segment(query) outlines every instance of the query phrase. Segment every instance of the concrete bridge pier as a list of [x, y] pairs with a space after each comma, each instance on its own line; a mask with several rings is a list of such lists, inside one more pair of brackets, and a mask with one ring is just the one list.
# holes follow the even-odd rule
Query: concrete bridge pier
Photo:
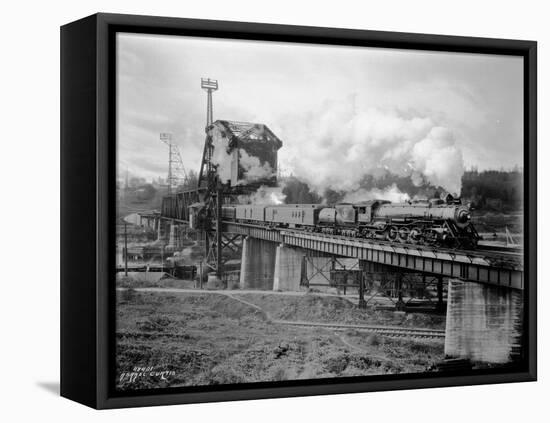
[[168, 238], [168, 228], [167, 230], [168, 225], [166, 221], [162, 219], [159, 219], [157, 230], [157, 242], [166, 242]]
[[168, 243], [166, 246], [167, 249], [175, 251], [183, 248], [183, 242], [182, 225], [177, 224], [172, 221], [169, 226], [169, 230]]
[[160, 217], [155, 217], [153, 221], [153, 229], [158, 231], [158, 229], [160, 225], [160, 221], [161, 221]]
[[161, 217], [157, 216], [143, 215], [139, 215], [139, 226], [143, 227], [144, 226], [145, 226], [155, 231], [159, 230], [158, 229], [158, 223]]
[[298, 291], [300, 290], [300, 284], [302, 276], [302, 266], [304, 254], [303, 250], [299, 248], [290, 247], [282, 243], [276, 247], [274, 273], [273, 290]]
[[276, 257], [277, 243], [258, 239], [250, 237], [246, 237], [243, 241], [240, 278], [240, 289], [253, 289], [272, 290], [274, 283], [275, 263]]
[[447, 357], [468, 359], [474, 362], [480, 362], [500, 364], [511, 362], [518, 358], [521, 354], [522, 319], [523, 309], [522, 292], [518, 290], [482, 284], [456, 279], [450, 279], [448, 289], [445, 347], [445, 353]]

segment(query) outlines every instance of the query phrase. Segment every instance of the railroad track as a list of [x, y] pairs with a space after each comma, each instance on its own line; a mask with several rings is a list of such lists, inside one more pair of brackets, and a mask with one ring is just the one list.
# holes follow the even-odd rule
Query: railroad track
[[[444, 340], [446, 331], [442, 330], [423, 328], [411, 328], [399, 326], [388, 326], [357, 324], [346, 324], [315, 322], [293, 321], [275, 319], [266, 311], [259, 306], [236, 296], [231, 293], [222, 291], [212, 291], [194, 290], [193, 292], [214, 294], [215, 295], [222, 295], [244, 304], [262, 313], [268, 322], [274, 324], [297, 327], [317, 328], [335, 331], [342, 331], [355, 330], [368, 333], [376, 333], [381, 335], [390, 337], [409, 338], [431, 339]], [[151, 292], [191, 292], [190, 290], [159, 288], [136, 288], [136, 291]], [[145, 336], [140, 332], [119, 332], [116, 336]], [[160, 333], [144, 335], [153, 337], [158, 336], [165, 336]], [[180, 335], [168, 335], [176, 338]], [[122, 287], [117, 290], [124, 290]]]
[[510, 247], [494, 245], [489, 245], [481, 244], [479, 245], [478, 246], [477, 251], [498, 252], [498, 253], [511, 254], [516, 254], [514, 255], [523, 254], [524, 252], [524, 248], [522, 247]]
[[377, 333], [384, 336], [395, 337], [402, 337], [430, 339], [445, 339], [445, 331], [441, 330], [418, 328], [412, 328], [385, 326], [364, 325], [350, 324], [340, 324], [313, 322], [302, 322], [279, 320], [272, 320], [272, 323], [290, 326], [317, 328], [321, 328], [338, 331], [355, 330], [373, 333]]
[[[427, 251], [433, 251], [437, 253], [443, 253], [454, 254], [460, 252], [473, 257], [495, 257], [493, 258], [507, 257], [514, 258], [523, 256], [524, 251], [523, 248], [487, 245], [479, 244], [477, 249], [465, 250], [441, 247], [434, 247], [427, 245], [413, 244], [393, 242], [377, 239], [376, 240], [370, 239], [348, 237], [342, 235], [324, 234], [316, 233], [320, 238], [328, 238], [340, 240], [349, 240], [394, 247], [404, 247]], [[275, 231], [299, 234], [308, 233], [307, 231], [297, 229], [287, 228], [267, 227], [262, 225], [247, 223], [238, 223], [230, 221], [223, 221], [224, 224], [234, 224], [254, 228], [271, 230]]]
[[405, 327], [356, 324], [344, 324], [315, 322], [293, 321], [275, 319], [263, 309], [257, 305], [229, 293], [225, 293], [219, 292], [219, 293], [251, 307], [259, 311], [264, 314], [267, 320], [274, 324], [298, 327], [320, 328], [337, 331], [355, 330], [364, 332], [375, 333], [391, 337], [401, 337], [431, 339], [445, 339], [445, 331], [441, 330], [422, 328], [409, 328]]

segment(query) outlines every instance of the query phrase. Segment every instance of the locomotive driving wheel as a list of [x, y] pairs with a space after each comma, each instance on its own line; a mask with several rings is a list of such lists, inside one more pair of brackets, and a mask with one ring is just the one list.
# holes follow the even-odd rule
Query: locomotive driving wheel
[[404, 227], [399, 228], [398, 233], [398, 237], [400, 242], [406, 242], [409, 240], [410, 230], [408, 227], [402, 226]]
[[421, 242], [422, 235], [422, 231], [421, 228], [417, 227], [413, 227], [410, 232], [409, 237], [409, 241], [415, 244]]
[[395, 226], [390, 226], [387, 230], [386, 236], [388, 240], [393, 242], [397, 240], [399, 232], [397, 227]]

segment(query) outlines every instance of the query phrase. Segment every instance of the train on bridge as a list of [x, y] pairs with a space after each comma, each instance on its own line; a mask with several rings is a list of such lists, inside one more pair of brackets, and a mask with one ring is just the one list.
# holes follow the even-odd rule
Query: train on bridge
[[417, 244], [452, 248], [475, 249], [480, 237], [472, 224], [469, 208], [449, 195], [442, 199], [397, 203], [381, 200], [337, 204], [332, 207], [319, 204], [244, 205], [223, 205], [221, 218], [225, 221], [254, 224], [275, 228], [294, 228], [306, 231], [347, 236], [357, 238], [376, 239], [405, 244]]

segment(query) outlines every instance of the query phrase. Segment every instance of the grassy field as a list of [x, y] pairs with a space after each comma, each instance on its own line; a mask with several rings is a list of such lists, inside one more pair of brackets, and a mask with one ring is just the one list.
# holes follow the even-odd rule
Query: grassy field
[[364, 324], [441, 329], [445, 329], [445, 316], [414, 313], [401, 313], [392, 311], [368, 309], [367, 311], [361, 309], [347, 299], [335, 296], [322, 296], [311, 294], [299, 296], [288, 296], [266, 293], [240, 294], [238, 292], [234, 295], [258, 306], [267, 312], [273, 319], [329, 323], [334, 322], [346, 324]]
[[435, 318], [415, 320], [398, 313], [392, 319], [389, 312], [366, 314], [347, 301], [334, 297], [307, 296], [299, 297], [259, 294], [238, 294], [234, 298], [214, 293], [169, 293], [126, 290], [117, 293], [117, 386], [121, 389], [135, 389], [323, 378], [363, 375], [426, 372], [435, 363], [443, 359], [443, 341], [399, 340], [352, 330], [346, 332], [285, 326], [272, 323], [264, 311], [238, 301], [237, 297], [259, 306], [273, 318], [313, 321], [332, 321], [341, 323], [360, 322], [378, 324], [395, 324], [399, 321], [412, 326], [441, 327], [442, 323]]

